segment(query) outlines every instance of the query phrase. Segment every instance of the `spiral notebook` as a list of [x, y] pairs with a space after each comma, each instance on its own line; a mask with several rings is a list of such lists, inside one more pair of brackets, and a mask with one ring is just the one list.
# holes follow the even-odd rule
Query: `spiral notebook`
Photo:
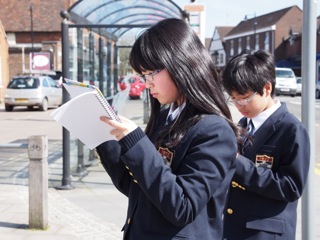
[[110, 134], [111, 127], [100, 120], [100, 116], [106, 116], [114, 120], [121, 121], [101, 92], [97, 87], [68, 79], [64, 79], [66, 83], [63, 83], [63, 87], [67, 90], [70, 95], [71, 99], [67, 102], [51, 113], [52, 118], [59, 123], [70, 132], [70, 134], [77, 138], [87, 146], [88, 148], [93, 149], [103, 142], [110, 140], [115, 140], [114, 136]]

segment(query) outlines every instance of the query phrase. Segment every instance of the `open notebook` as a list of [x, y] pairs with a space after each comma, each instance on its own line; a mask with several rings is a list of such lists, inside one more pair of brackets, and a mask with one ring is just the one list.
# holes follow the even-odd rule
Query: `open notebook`
[[110, 134], [111, 127], [100, 120], [100, 116], [105, 116], [118, 121], [120, 120], [99, 89], [95, 86], [67, 79], [65, 79], [66, 83], [63, 83], [63, 87], [67, 90], [71, 97], [69, 101], [58, 108], [51, 113], [52, 118], [59, 123], [71, 133], [74, 136], [84, 143], [88, 148], [93, 149], [103, 142], [110, 140], [115, 140], [114, 136]]

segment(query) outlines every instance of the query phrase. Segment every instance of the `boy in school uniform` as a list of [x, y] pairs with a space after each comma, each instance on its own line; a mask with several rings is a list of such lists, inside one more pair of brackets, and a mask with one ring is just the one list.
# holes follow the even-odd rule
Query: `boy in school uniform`
[[223, 84], [226, 91], [229, 95], [230, 99], [243, 116], [238, 125], [244, 129], [242, 149], [238, 155], [236, 163], [236, 171], [231, 183], [224, 219], [224, 240], [241, 240], [245, 239], [256, 240], [280, 239], [291, 240], [295, 239], [298, 200], [302, 195], [306, 182], [309, 168], [310, 154], [310, 145], [308, 133], [299, 120], [289, 112], [285, 104], [274, 98], [275, 90], [275, 67], [273, 55], [263, 49], [249, 53], [243, 53], [236, 56], [228, 63], [223, 74]]

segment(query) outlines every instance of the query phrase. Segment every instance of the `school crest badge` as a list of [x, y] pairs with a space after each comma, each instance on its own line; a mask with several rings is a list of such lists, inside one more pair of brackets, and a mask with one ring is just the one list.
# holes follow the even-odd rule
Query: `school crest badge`
[[159, 147], [158, 151], [161, 155], [165, 164], [169, 166], [171, 165], [174, 154], [174, 152], [172, 152], [167, 148], [165, 148]]
[[256, 167], [261, 167], [269, 169], [271, 169], [273, 164], [274, 157], [273, 157], [266, 155], [256, 155], [255, 164]]

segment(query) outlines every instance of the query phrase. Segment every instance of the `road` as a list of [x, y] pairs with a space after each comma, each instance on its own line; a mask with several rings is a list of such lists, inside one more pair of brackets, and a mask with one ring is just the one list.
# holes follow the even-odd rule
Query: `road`
[[[52, 120], [50, 113], [55, 109], [49, 109], [46, 113], [35, 109], [30, 111], [26, 108], [20, 107], [15, 108], [13, 112], [6, 112], [0, 104], [0, 123], [1, 127], [0, 144], [4, 144], [14, 142], [26, 142], [29, 136], [36, 135], [47, 135], [50, 140], [62, 140], [62, 129], [59, 124]], [[314, 125], [315, 133], [315, 151], [316, 163], [320, 164], [320, 100], [317, 98], [315, 105], [315, 127]], [[279, 96], [278, 98], [282, 101], [286, 102], [290, 112], [292, 112], [297, 118], [301, 120], [301, 97], [299, 96], [294, 97], [286, 96]], [[141, 100], [128, 100], [127, 105], [122, 115], [126, 116], [126, 111], [137, 107], [141, 109], [141, 116], [134, 116], [132, 120], [136, 120], [138, 118], [143, 116], [143, 108]], [[237, 111], [232, 111], [234, 116], [234, 121], [237, 121], [241, 117]], [[319, 167], [319, 173], [320, 171], [320, 166]]]
[[[50, 109], [45, 112], [40, 111], [35, 108], [33, 110], [29, 110], [25, 107], [17, 107], [11, 112], [7, 112], [4, 110], [4, 106], [0, 104], [0, 123], [1, 129], [0, 140], [0, 144], [4, 144], [12, 142], [22, 141], [27, 140], [29, 136], [36, 135], [47, 135], [50, 140], [62, 140], [62, 129], [60, 125], [52, 119], [50, 115], [55, 109]], [[138, 109], [141, 113], [141, 117], [142, 119], [143, 108], [141, 100], [128, 100], [126, 109], [123, 110], [122, 115], [126, 116], [127, 112], [131, 117], [130, 110], [139, 108]], [[133, 116], [133, 120], [137, 120], [138, 116]]]
[[[316, 163], [320, 164], [320, 99], [316, 99], [315, 102], [315, 124], [314, 129], [315, 137], [314, 142], [315, 140], [315, 155]], [[293, 97], [287, 96], [280, 96], [281, 101], [285, 101], [290, 112], [294, 114], [297, 118], [301, 120], [302, 118], [301, 113], [302, 109], [301, 98], [300, 96]], [[320, 165], [319, 164], [318, 166], [319, 175], [320, 173]]]

